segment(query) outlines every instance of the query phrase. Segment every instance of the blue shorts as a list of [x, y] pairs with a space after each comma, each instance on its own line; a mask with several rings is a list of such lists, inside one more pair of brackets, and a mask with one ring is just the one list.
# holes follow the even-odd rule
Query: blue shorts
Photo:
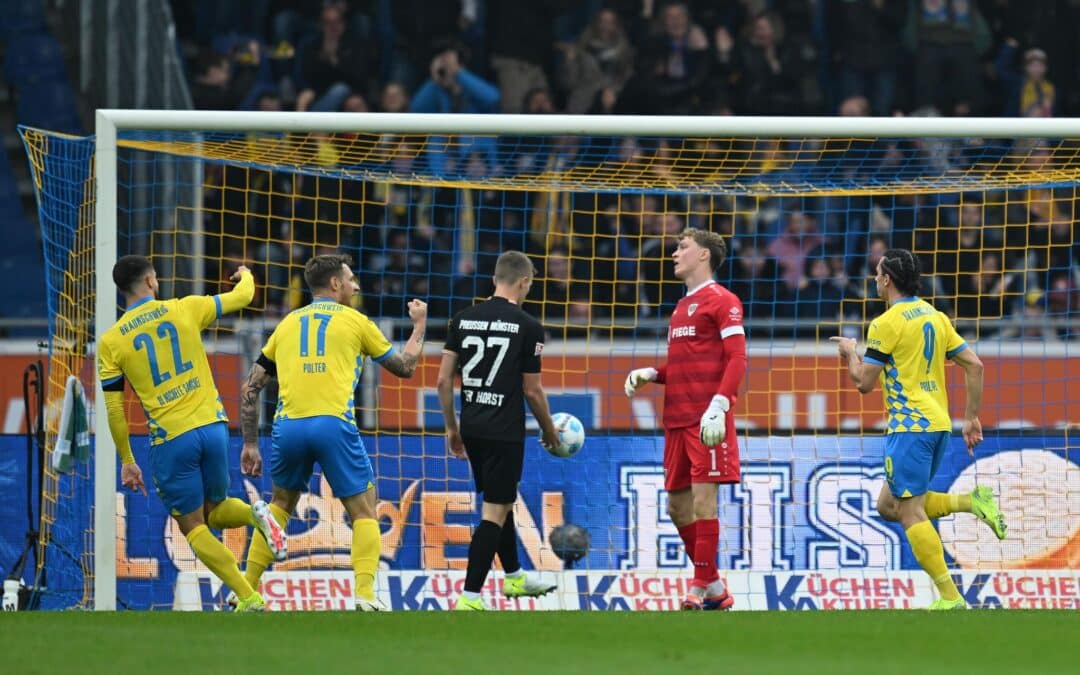
[[949, 444], [951, 433], [947, 431], [936, 432], [896, 432], [886, 435], [885, 446], [885, 467], [887, 480], [892, 494], [899, 499], [925, 494], [928, 490], [930, 481], [936, 473]]
[[215, 422], [189, 431], [150, 448], [150, 460], [153, 480], [159, 497], [173, 516], [181, 516], [201, 509], [206, 502], [222, 502], [226, 497], [229, 484], [229, 470], [228, 461], [229, 439], [227, 424], [223, 422]]
[[274, 422], [272, 436], [271, 476], [275, 486], [294, 491], [305, 492], [309, 490], [310, 479], [317, 461], [336, 498], [345, 498], [364, 492], [373, 487], [373, 470], [355, 425], [332, 415], [294, 419], [279, 419]]

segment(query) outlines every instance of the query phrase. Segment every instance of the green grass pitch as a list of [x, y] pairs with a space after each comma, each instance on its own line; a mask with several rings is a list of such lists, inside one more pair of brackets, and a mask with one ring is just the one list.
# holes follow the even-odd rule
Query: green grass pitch
[[945, 673], [1071, 673], [1080, 631], [1078, 613], [1067, 611], [974, 611], [931, 614], [925, 611], [883, 612], [634, 613], [556, 612], [472, 614], [404, 612], [377, 615], [353, 613], [272, 613], [260, 615], [213, 613], [136, 612], [101, 614], [86, 612], [0, 614], [0, 671], [7, 673], [186, 673], [376, 673], [550, 675], [613, 673], [778, 673], [789, 675], [812, 673], [916, 674]]

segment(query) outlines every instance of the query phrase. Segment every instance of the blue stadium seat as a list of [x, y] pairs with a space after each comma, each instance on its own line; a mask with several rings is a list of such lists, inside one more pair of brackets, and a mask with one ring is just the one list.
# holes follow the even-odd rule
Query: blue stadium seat
[[17, 89], [27, 88], [49, 80], [65, 77], [66, 72], [62, 49], [57, 41], [45, 32], [14, 35], [8, 45], [4, 69], [6, 80]]
[[16, 109], [16, 117], [19, 124], [66, 133], [78, 134], [82, 132], [77, 113], [77, 102], [73, 89], [65, 79], [42, 83], [33, 87], [21, 89], [17, 92]]
[[7, 176], [0, 176], [0, 227], [6, 231], [7, 225], [3, 218], [9, 213], [21, 211], [21, 201], [17, 185], [13, 176], [9, 175]]
[[8, 221], [5, 216], [13, 212], [18, 212], [21, 208], [21, 202], [15, 177], [10, 168], [10, 159], [4, 145], [0, 141], [0, 227], [7, 227]]
[[43, 286], [43, 262], [35, 224], [26, 219], [16, 193], [14, 202], [0, 203], [0, 227], [4, 232], [4, 253], [0, 260], [0, 316], [11, 317], [40, 317], [46, 314]]
[[10, 158], [4, 142], [0, 141], [0, 182], [8, 178], [12, 177]]
[[0, 41], [13, 38], [23, 34], [46, 30], [46, 22], [43, 0], [0, 0], [0, 16], [4, 17], [0, 25]]

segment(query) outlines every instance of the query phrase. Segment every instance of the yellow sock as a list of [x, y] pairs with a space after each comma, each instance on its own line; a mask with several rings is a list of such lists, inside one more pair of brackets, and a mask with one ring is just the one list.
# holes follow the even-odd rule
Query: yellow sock
[[933, 520], [955, 513], [971, 512], [971, 498], [970, 494], [947, 493], [927, 492], [925, 499], [925, 510], [928, 517]]
[[[249, 548], [244, 573], [245, 578], [252, 588], [258, 588], [262, 574], [272, 561], [273, 557], [266, 540], [261, 535], [255, 534], [252, 538]], [[270, 502], [269, 509], [273, 518], [282, 528], [286, 528], [289, 518], [289, 514], [275, 504]]]
[[906, 530], [906, 534], [915, 556], [920, 565], [931, 577], [943, 598], [947, 600], [954, 600], [960, 597], [959, 593], [949, 573], [944, 557], [944, 551], [939, 535], [929, 520], [917, 523]]
[[227, 498], [215, 507], [208, 515], [207, 523], [211, 528], [220, 530], [254, 525], [250, 505], [237, 498]]
[[220, 579], [235, 592], [240, 600], [244, 600], [251, 596], [253, 589], [240, 572], [235, 558], [232, 553], [221, 541], [216, 538], [206, 525], [200, 525], [187, 534], [186, 538], [198, 558]]
[[381, 535], [377, 521], [373, 519], [358, 519], [353, 522], [353, 534], [351, 554], [351, 559], [355, 575], [355, 595], [369, 599], [373, 599], [375, 595], [374, 588], [374, 580], [378, 566], [381, 543]]

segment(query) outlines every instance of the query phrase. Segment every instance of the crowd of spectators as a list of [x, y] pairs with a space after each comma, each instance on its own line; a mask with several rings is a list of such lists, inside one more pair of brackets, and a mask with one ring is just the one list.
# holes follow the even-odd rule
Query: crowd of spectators
[[200, 0], [172, 4], [190, 70], [197, 107], [254, 109], [269, 105], [298, 110], [384, 110], [388, 87], [413, 99], [406, 108], [419, 112], [433, 110], [522, 112], [532, 91], [546, 90], [555, 112], [620, 112], [644, 114], [829, 114], [854, 95], [866, 97], [873, 115], [887, 115], [931, 107], [945, 115], [1076, 115], [1080, 110], [1080, 88], [1071, 85], [1080, 79], [1080, 2], [1071, 0], [678, 0], [308, 0]]
[[[1080, 1], [1030, 3], [1000, 0], [732, 0], [728, 2], [640, 0], [325, 0], [216, 0], [173, 4], [198, 106], [209, 109], [506, 113], [947, 115], [1051, 116], [1080, 114]], [[927, 271], [925, 293], [959, 319], [985, 319], [961, 328], [980, 335], [1074, 335], [1063, 327], [1045, 328], [1039, 317], [1077, 315], [1080, 304], [1075, 194], [1070, 190], [1012, 190], [958, 194], [807, 198], [567, 194], [423, 188], [297, 176], [217, 166], [208, 174], [207, 213], [219, 218], [209, 253], [266, 264], [267, 306], [284, 309], [299, 302], [295, 263], [321, 247], [353, 250], [359, 259], [366, 310], [394, 317], [406, 296], [428, 297], [434, 316], [443, 316], [487, 291], [493, 258], [505, 247], [526, 250], [542, 263], [534, 311], [567, 335], [664, 316], [682, 291], [667, 261], [679, 231], [690, 225], [734, 235], [724, 280], [745, 300], [748, 319], [778, 334], [817, 336], [822, 322], [849, 321], [855, 326], [876, 312], [872, 276], [877, 259], [889, 245], [921, 251]], [[529, 139], [508, 150], [489, 138], [426, 155], [426, 171], [442, 174], [448, 162], [465, 175], [498, 172], [497, 161], [513, 162], [515, 171], [554, 169], [580, 152], [571, 139]], [[875, 157], [912, 151], [938, 171], [957, 167], [972, 147], [917, 141], [909, 148], [884, 148]], [[1026, 319], [1012, 324], [985, 320], [1012, 316]]]

